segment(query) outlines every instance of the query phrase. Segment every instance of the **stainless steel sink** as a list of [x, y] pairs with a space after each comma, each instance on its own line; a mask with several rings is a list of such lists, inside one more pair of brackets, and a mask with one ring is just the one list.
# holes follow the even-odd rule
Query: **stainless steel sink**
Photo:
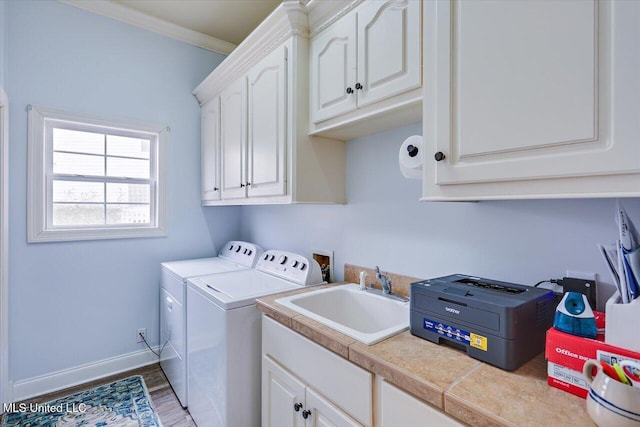
[[369, 346], [408, 329], [409, 325], [409, 303], [399, 301], [366, 291], [360, 290], [358, 285], [348, 284], [277, 299], [276, 302], [353, 338]]

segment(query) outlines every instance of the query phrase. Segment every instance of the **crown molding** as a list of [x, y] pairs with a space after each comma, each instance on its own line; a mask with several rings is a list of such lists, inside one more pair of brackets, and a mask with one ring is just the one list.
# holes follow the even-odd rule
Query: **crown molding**
[[306, 9], [304, 3], [298, 0], [285, 0], [222, 62], [214, 69], [193, 92], [201, 105], [208, 101], [239, 77], [248, 71], [250, 67], [291, 37], [296, 36], [309, 38], [309, 29]]
[[308, 18], [310, 30], [310, 37], [312, 38], [348, 13], [365, 0], [311, 0], [306, 3], [306, 7], [308, 12]]
[[120, 21], [147, 30], [158, 33], [177, 40], [214, 52], [225, 55], [229, 55], [236, 47], [236, 45], [225, 41], [169, 22], [107, 0], [58, 0], [59, 2], [79, 8], [100, 15]]

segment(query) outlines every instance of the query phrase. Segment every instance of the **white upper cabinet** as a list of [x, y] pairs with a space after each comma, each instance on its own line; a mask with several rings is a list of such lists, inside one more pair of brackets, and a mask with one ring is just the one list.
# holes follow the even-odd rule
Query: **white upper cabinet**
[[396, 0], [374, 1], [363, 4], [357, 11], [358, 62], [356, 86], [359, 107], [368, 105], [421, 86], [421, 50], [420, 7], [421, 1], [411, 0], [400, 1]]
[[317, 123], [343, 114], [356, 109], [356, 96], [354, 96], [354, 86], [357, 78], [356, 67], [356, 15], [352, 14], [341, 19], [313, 40], [311, 46], [311, 59], [310, 76], [312, 84], [310, 96], [312, 121]]
[[[202, 205], [226, 205], [304, 203], [345, 203], [345, 147], [342, 141], [309, 135], [309, 32], [307, 9], [300, 2], [284, 2], [223, 61], [193, 92], [202, 106], [203, 132]], [[211, 140], [209, 128], [219, 126], [219, 147]], [[219, 97], [219, 120], [215, 122], [215, 110], [210, 103]], [[215, 193], [215, 187], [220, 187], [219, 196]], [[219, 185], [214, 184], [219, 175]]]
[[[381, 1], [364, 1], [348, 12], [356, 3], [338, 10], [326, 26], [320, 25], [312, 35], [310, 61], [310, 73], [311, 133], [346, 139], [364, 135], [400, 125], [419, 121], [422, 99], [421, 0], [385, 0]], [[333, 2], [334, 6], [341, 6], [342, 2]]]
[[424, 11], [425, 79], [424, 120], [425, 153], [424, 200], [463, 200], [509, 198], [612, 197], [640, 195], [640, 119], [640, 57], [638, 53], [640, 2], [586, 0], [510, 1], [479, 2], [459, 0], [426, 2]]
[[203, 201], [214, 201], [220, 199], [220, 179], [219, 175], [220, 169], [219, 163], [220, 141], [220, 122], [219, 97], [214, 98], [201, 107], [201, 168], [202, 172], [201, 176], [202, 180], [201, 185], [201, 197]]
[[286, 103], [287, 99], [286, 58], [287, 51], [285, 46], [281, 46], [253, 67], [248, 74], [248, 127], [247, 150], [247, 192], [249, 197], [260, 196], [285, 195], [286, 173], [285, 166], [286, 144]]
[[225, 199], [246, 197], [245, 165], [246, 151], [246, 78], [242, 77], [224, 90], [220, 96], [221, 112], [220, 118], [221, 122], [221, 197]]

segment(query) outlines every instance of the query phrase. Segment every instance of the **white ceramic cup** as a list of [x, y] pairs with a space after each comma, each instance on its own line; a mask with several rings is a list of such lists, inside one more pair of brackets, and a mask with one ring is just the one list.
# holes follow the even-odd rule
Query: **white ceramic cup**
[[[586, 360], [583, 369], [583, 373], [589, 386], [589, 390], [586, 403], [587, 411], [594, 422], [601, 427], [640, 427], [640, 388], [633, 387], [622, 383], [604, 374], [600, 362], [593, 360]], [[596, 376], [592, 375], [593, 368], [597, 369]]]

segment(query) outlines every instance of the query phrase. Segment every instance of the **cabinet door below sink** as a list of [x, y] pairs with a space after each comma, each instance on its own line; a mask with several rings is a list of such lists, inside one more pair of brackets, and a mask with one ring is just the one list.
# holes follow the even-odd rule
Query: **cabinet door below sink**
[[389, 383], [381, 377], [376, 377], [376, 418], [378, 421], [375, 427], [388, 427], [411, 426], [415, 425], [416, 420], [429, 420], [429, 425], [444, 427], [461, 427], [465, 426], [440, 410], [424, 402], [397, 388]]

